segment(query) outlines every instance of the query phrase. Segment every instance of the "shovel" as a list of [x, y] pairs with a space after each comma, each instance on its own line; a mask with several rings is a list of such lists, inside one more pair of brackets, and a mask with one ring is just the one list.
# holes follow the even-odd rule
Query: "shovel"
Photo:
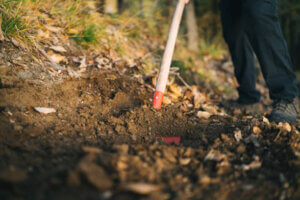
[[167, 42], [162, 61], [158, 78], [152, 104], [153, 104], [153, 108], [157, 109], [161, 109], [163, 98], [167, 83], [169, 74], [170, 68], [175, 46], [180, 24], [182, 17], [185, 5], [185, 0], [179, 0], [176, 9], [172, 22]]

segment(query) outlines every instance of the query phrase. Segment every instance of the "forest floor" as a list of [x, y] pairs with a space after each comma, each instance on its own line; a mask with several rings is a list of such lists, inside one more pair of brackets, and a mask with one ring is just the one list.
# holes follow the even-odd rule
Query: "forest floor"
[[[125, 73], [115, 64], [106, 68], [112, 60], [108, 55], [102, 55], [102, 67], [95, 67], [91, 61], [89, 66], [84, 66], [83, 73], [77, 76], [70, 70], [54, 70], [44, 62], [38, 62], [33, 56], [5, 40], [1, 44], [0, 61], [1, 80], [0, 92], [0, 199], [167, 199], [300, 199], [300, 123], [291, 124], [285, 123], [275, 124], [268, 121], [264, 112], [253, 115], [238, 110], [226, 111], [218, 106], [218, 102], [223, 99], [220, 93], [211, 88], [205, 88], [207, 96], [199, 107], [186, 103], [188, 99], [180, 99], [163, 107], [160, 111], [152, 109], [151, 104], [153, 89], [151, 81], [133, 74], [130, 69]], [[46, 114], [37, 107], [54, 108], [53, 113]], [[166, 142], [167, 137], [175, 137], [173, 145]], [[198, 101], [194, 94], [190, 102]], [[192, 91], [186, 89], [185, 97]]]

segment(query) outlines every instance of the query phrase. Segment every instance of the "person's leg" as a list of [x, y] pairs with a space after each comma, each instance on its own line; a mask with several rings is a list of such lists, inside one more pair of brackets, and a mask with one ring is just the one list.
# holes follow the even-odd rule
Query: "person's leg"
[[270, 98], [275, 101], [283, 100], [291, 103], [298, 94], [298, 90], [295, 76], [293, 72], [291, 61], [286, 43], [281, 30], [277, 13], [277, 0], [244, 0], [242, 11], [247, 21], [246, 30], [248, 36], [251, 44], [259, 60], [265, 80], [270, 92]]
[[261, 94], [256, 90], [256, 71], [253, 52], [245, 31], [245, 20], [242, 13], [242, 0], [221, 0], [220, 4], [221, 18], [224, 38], [229, 48], [235, 69], [235, 75], [240, 85], [238, 89], [239, 95], [239, 102], [243, 104], [253, 104], [259, 102]]

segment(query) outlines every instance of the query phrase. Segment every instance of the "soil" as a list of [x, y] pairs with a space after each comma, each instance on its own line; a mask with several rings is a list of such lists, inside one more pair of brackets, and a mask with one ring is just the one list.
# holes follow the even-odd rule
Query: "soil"
[[[0, 95], [0, 199], [132, 199], [300, 199], [300, 135], [298, 122], [290, 126], [286, 124], [277, 125], [268, 123], [262, 115], [253, 116], [235, 115], [214, 115], [207, 119], [199, 119], [196, 115], [197, 111], [185, 111], [182, 107], [182, 103], [176, 103], [159, 111], [151, 109], [151, 99], [153, 91], [134, 78], [108, 71], [93, 71], [84, 78], [73, 78], [55, 83], [42, 84], [20, 80], [1, 83]], [[181, 144], [166, 144], [160, 137], [181, 136]], [[43, 114], [36, 111], [35, 107], [45, 107], [57, 109], [55, 113]]]

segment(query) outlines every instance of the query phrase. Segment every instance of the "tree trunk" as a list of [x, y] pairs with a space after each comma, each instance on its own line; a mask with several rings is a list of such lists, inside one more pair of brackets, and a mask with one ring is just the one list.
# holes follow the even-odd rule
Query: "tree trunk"
[[195, 3], [191, 2], [187, 5], [186, 10], [186, 18], [185, 16], [187, 28], [188, 42], [188, 49], [193, 51], [197, 51], [198, 49], [198, 29], [196, 19], [194, 4]]
[[106, 0], [105, 3], [105, 13], [112, 14], [114, 14], [118, 12], [118, 0]]

